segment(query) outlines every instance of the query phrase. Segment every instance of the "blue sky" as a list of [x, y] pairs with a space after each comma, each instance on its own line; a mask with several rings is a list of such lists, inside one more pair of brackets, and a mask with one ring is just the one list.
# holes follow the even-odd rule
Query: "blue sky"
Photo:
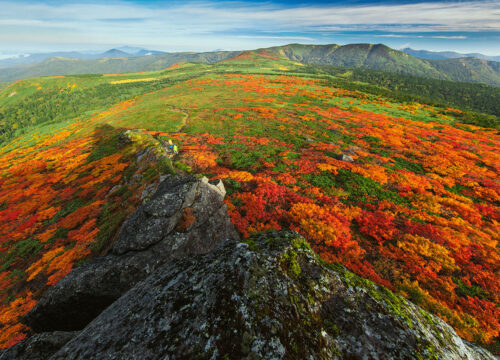
[[169, 1], [151, 0], [147, 1], [117, 0], [99, 2], [86, 0], [0, 1], [0, 55], [40, 51], [103, 49], [125, 45], [138, 46], [167, 51], [209, 51], [218, 49], [231, 50], [247, 49], [293, 43], [315, 44], [384, 43], [394, 48], [411, 47], [417, 49], [440, 50], [453, 50], [463, 52], [479, 52], [489, 55], [500, 55], [500, 1], [363, 1], [313, 1], [287, 0], [220, 1], [210, 0], [188, 1]]

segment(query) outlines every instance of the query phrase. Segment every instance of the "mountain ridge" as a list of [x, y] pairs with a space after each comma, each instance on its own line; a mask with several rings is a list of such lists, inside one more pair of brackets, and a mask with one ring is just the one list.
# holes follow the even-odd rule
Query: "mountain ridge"
[[485, 60], [494, 61], [500, 61], [500, 56], [492, 56], [486, 55], [479, 53], [461, 53], [453, 51], [435, 51], [421, 50], [417, 50], [408, 47], [400, 50], [402, 51], [416, 57], [427, 59], [435, 60], [440, 59], [450, 59], [468, 57], [473, 57]]
[[154, 54], [163, 54], [166, 52], [155, 50], [151, 50], [143, 48], [124, 46], [109, 49], [103, 52], [89, 51], [63, 51], [43, 53], [36, 53], [1, 59], [0, 60], [0, 69], [8, 67], [38, 63], [53, 57], [68, 58], [72, 58], [86, 60], [95, 60], [107, 57], [114, 57], [118, 56], [123, 57], [129, 57], [144, 56]]
[[[350, 44], [342, 46], [336, 45], [310, 45], [291, 44], [279, 47], [273, 47], [266, 50], [284, 55], [289, 59], [309, 64], [331, 65], [369, 69], [444, 80], [472, 82], [480, 82], [500, 87], [500, 63], [470, 58], [459, 60], [454, 59], [438, 60], [427, 60], [417, 58], [382, 44]], [[466, 73], [456, 70], [458, 61], [461, 65], [461, 69]]]
[[[265, 51], [281, 58], [308, 64], [331, 65], [346, 67], [363, 68], [444, 80], [485, 83], [491, 85], [500, 86], [500, 63], [486, 60], [475, 60], [474, 58], [433, 60], [420, 59], [382, 44], [314, 45], [290, 44], [288, 45], [257, 49], [253, 51]], [[199, 53], [193, 52], [154, 54], [143, 56], [123, 57], [123, 52], [119, 50], [111, 51], [108, 55], [118, 55], [95, 60], [57, 58], [57, 62], [51, 58], [39, 63], [0, 69], [0, 81], [11, 81], [30, 77], [93, 73], [118, 73], [160, 70], [179, 62], [196, 62], [213, 63], [225, 60], [248, 51], [223, 51]]]

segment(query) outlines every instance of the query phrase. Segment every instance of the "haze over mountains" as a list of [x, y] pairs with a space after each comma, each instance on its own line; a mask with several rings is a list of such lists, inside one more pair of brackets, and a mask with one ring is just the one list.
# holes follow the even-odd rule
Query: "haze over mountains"
[[[492, 61], [470, 57], [442, 59], [423, 59], [388, 47], [382, 44], [316, 45], [289, 44], [259, 50], [280, 58], [308, 64], [332, 65], [346, 67], [363, 68], [415, 76], [446, 80], [468, 82], [477, 82], [496, 86], [500, 86], [500, 62]], [[24, 78], [42, 76], [93, 73], [118, 73], [147, 71], [164, 69], [178, 62], [192, 62], [213, 63], [224, 60], [246, 52], [242, 51], [220, 51], [200, 53], [191, 52], [169, 53], [161, 53], [143, 49], [132, 49], [135, 53], [130, 55], [131, 49], [113, 49], [101, 54], [84, 54], [90, 58], [83, 58], [60, 56], [50, 57], [38, 63], [21, 65], [0, 69], [0, 81], [12, 81]]]
[[500, 61], [500, 56], [490, 56], [479, 53], [462, 53], [451, 51], [437, 51], [439, 52], [424, 50], [416, 50], [408, 47], [401, 50], [402, 51], [415, 57], [426, 59], [453, 59], [467, 57], [473, 57], [485, 60], [492, 61]]
[[26, 64], [31, 64], [41, 62], [47, 59], [54, 57], [73, 58], [78, 59], [93, 60], [112, 57], [131, 57], [164, 54], [165, 52], [154, 50], [149, 50], [144, 48], [125, 46], [113, 48], [103, 52], [95, 51], [64, 51], [43, 53], [23, 54], [0, 60], [0, 68]]

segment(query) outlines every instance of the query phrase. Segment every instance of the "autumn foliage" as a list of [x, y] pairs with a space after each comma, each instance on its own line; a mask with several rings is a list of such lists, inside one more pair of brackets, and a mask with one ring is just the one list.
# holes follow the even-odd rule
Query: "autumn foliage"
[[[377, 98], [367, 99], [363, 94], [323, 87], [313, 80], [291, 77], [240, 75], [225, 75], [196, 85], [208, 88], [233, 86], [250, 105], [217, 110], [212, 123], [221, 123], [221, 130], [209, 135], [223, 138], [212, 144], [207, 134], [189, 134], [178, 138], [185, 144], [184, 161], [195, 169], [225, 180], [231, 194], [227, 201], [232, 221], [245, 237], [255, 232], [289, 227], [303, 234], [325, 260], [339, 262], [361, 275], [402, 294], [447, 321], [466, 339], [487, 343], [499, 336], [500, 256], [498, 250], [500, 184], [498, 180], [500, 137], [493, 131], [476, 127], [447, 124], [450, 119], [431, 107], [422, 105], [396, 106]], [[363, 104], [375, 104], [381, 110], [374, 112], [362, 110]], [[406, 112], [407, 116], [389, 116], [393, 109]], [[353, 156], [354, 162], [340, 160], [343, 153]], [[211, 108], [197, 109], [200, 119]], [[342, 99], [335, 107], [331, 100]], [[353, 110], [349, 108], [355, 103], [361, 104]]]
[[[500, 257], [498, 248], [500, 213], [500, 183], [498, 179], [500, 159], [500, 136], [493, 130], [460, 124], [437, 108], [418, 104], [396, 104], [375, 96], [324, 86], [320, 80], [303, 77], [238, 74], [212, 74], [166, 88], [157, 94], [167, 104], [190, 112], [189, 124], [181, 133], [169, 134], [180, 147], [178, 166], [184, 171], [200, 172], [223, 180], [228, 192], [226, 200], [232, 222], [243, 236], [273, 229], [290, 228], [302, 234], [325, 261], [341, 263], [358, 274], [399, 293], [448, 322], [466, 339], [487, 344], [499, 337], [500, 299]], [[136, 186], [132, 193], [123, 187], [133, 174], [130, 157], [118, 151], [92, 156], [99, 141], [94, 137], [72, 137], [72, 128], [62, 130], [51, 137], [40, 137], [33, 146], [10, 145], [0, 151], [0, 347], [7, 347], [22, 339], [27, 329], [17, 320], [33, 307], [44, 288], [56, 283], [78, 263], [95, 254], [93, 250], [104, 228], [102, 219], [121, 213], [128, 214], [138, 202], [136, 196], [144, 187]], [[189, 228], [193, 219], [188, 211], [183, 215], [182, 228]], [[117, 113], [134, 105], [131, 101], [109, 110]], [[238, 61], [253, 59], [259, 54], [242, 54]], [[354, 161], [344, 161], [342, 155], [349, 155]], [[111, 204], [124, 204], [125, 209]]]
[[[36, 304], [36, 294], [41, 294], [46, 288], [55, 284], [72, 270], [79, 263], [100, 252], [107, 241], [102, 235], [111, 236], [125, 216], [135, 208], [138, 199], [133, 193], [139, 193], [143, 188], [141, 180], [134, 187], [126, 183], [125, 174], [133, 175], [130, 154], [126, 152], [102, 153], [105, 134], [98, 128], [91, 137], [71, 139], [77, 125], [50, 136], [35, 137], [33, 146], [17, 146], [13, 152], [7, 147], [1, 149], [0, 168], [0, 348], [7, 347], [24, 338], [28, 329], [18, 321]], [[119, 205], [123, 201], [127, 201], [128, 205]]]

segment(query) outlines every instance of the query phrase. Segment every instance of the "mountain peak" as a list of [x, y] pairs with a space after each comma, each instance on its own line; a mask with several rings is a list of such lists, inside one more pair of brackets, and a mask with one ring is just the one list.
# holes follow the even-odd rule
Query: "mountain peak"
[[130, 54], [135, 54], [146, 49], [141, 47], [127, 46], [120, 46], [113, 49], [117, 50]]
[[108, 50], [100, 55], [100, 57], [104, 58], [107, 57], [130, 57], [131, 55], [123, 51], [116, 49], [113, 48], [113, 49]]

